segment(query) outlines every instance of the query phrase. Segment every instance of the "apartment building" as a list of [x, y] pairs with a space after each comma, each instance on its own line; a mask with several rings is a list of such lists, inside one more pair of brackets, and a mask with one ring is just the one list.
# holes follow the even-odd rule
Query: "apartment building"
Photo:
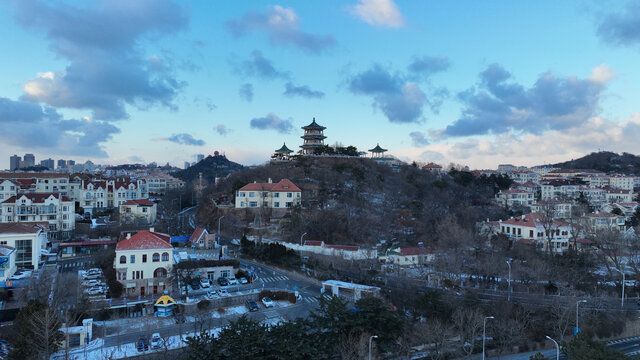
[[42, 250], [47, 248], [48, 242], [47, 228], [49, 224], [45, 222], [26, 222], [24, 223], [0, 223], [0, 247], [8, 247], [15, 250], [14, 259], [15, 266], [21, 268], [38, 269], [41, 263], [41, 256]]
[[569, 224], [563, 221], [557, 220], [548, 221], [546, 217], [538, 213], [532, 213], [498, 222], [498, 230], [499, 232], [517, 240], [524, 240], [537, 246], [546, 251], [548, 248], [548, 236], [550, 233], [551, 243], [551, 251], [555, 253], [562, 253], [568, 250], [568, 245], [571, 234]]
[[508, 207], [527, 206], [532, 206], [535, 202], [535, 194], [531, 192], [523, 190], [517, 189], [510, 189], [508, 190], [500, 191], [495, 197], [495, 201], [498, 205]]
[[51, 239], [67, 239], [72, 235], [75, 228], [75, 206], [74, 201], [63, 195], [52, 193], [32, 193], [28, 194], [19, 194], [8, 199], [0, 204], [0, 223], [48, 222], [48, 233]]
[[166, 174], [150, 174], [152, 175], [145, 176], [140, 179], [144, 180], [147, 184], [149, 194], [154, 195], [164, 195], [167, 191], [176, 190], [180, 190], [184, 188], [185, 182], [170, 175]]
[[283, 179], [277, 183], [273, 183], [270, 178], [267, 183], [258, 183], [256, 182], [248, 184], [236, 191], [235, 208], [259, 208], [282, 209], [290, 208], [301, 204], [301, 189], [287, 179]]
[[148, 196], [147, 184], [142, 180], [132, 181], [128, 179], [87, 180], [75, 180], [72, 184], [72, 191], [76, 200], [86, 213], [94, 213], [92, 212], [113, 208], [118, 208], [124, 203], [129, 200], [146, 199]]
[[17, 193], [58, 193], [69, 196], [69, 176], [65, 174], [53, 173], [22, 173], [4, 172], [0, 174], [0, 180], [9, 180], [18, 186]]
[[120, 221], [122, 223], [127, 223], [145, 225], [152, 225], [155, 223], [157, 215], [157, 204], [147, 199], [138, 199], [136, 200], [129, 200], [120, 205], [119, 209]]

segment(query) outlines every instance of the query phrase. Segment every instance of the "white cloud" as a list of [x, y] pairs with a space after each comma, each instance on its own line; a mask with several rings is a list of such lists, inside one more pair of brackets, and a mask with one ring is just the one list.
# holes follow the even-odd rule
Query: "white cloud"
[[375, 26], [394, 28], [404, 27], [406, 21], [398, 7], [393, 0], [358, 0], [358, 4], [351, 7], [350, 12], [358, 17], [365, 22]]
[[588, 79], [594, 82], [604, 84], [615, 78], [616, 74], [607, 64], [604, 63], [592, 69], [592, 75]]

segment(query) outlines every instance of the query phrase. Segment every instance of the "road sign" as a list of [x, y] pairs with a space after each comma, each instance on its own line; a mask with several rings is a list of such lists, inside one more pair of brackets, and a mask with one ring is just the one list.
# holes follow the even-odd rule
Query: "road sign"
[[574, 335], [577, 335], [580, 331], [581, 333], [581, 329], [576, 327], [574, 327]]

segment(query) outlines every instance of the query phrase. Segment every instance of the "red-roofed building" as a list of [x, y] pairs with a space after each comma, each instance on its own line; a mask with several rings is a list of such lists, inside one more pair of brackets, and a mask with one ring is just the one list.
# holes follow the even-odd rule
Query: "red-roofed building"
[[170, 236], [164, 233], [154, 232], [152, 227], [150, 230], [142, 230], [133, 235], [128, 235], [116, 245], [116, 255], [114, 261], [114, 266], [117, 280], [124, 285], [126, 295], [143, 295], [151, 293], [156, 294], [161, 293], [171, 285], [167, 280], [167, 276], [171, 273], [173, 263], [172, 248], [170, 244]]
[[204, 249], [211, 249], [216, 248], [215, 234], [209, 234], [207, 230], [203, 228], [197, 228], [193, 233], [190, 238], [188, 242], [190, 246], [197, 248]]
[[287, 179], [283, 179], [277, 183], [273, 183], [270, 178], [267, 183], [258, 183], [256, 182], [248, 184], [236, 191], [235, 208], [257, 208], [286, 209], [301, 204], [301, 189]]
[[555, 220], [548, 222], [546, 217], [539, 213], [531, 213], [518, 217], [503, 221], [499, 221], [499, 231], [511, 238], [518, 239], [526, 239], [534, 241], [536, 245], [546, 250], [547, 249], [548, 229], [550, 234], [552, 251], [556, 253], [564, 253], [568, 248], [568, 242], [570, 238], [570, 229], [569, 224], [563, 221]]
[[306, 240], [304, 243], [305, 246], [315, 246], [324, 247], [324, 243], [323, 241], [313, 240]]
[[137, 199], [135, 200], [128, 200], [121, 204], [119, 210], [121, 223], [127, 223], [147, 226], [155, 223], [157, 215], [157, 204], [147, 199]]
[[423, 170], [439, 174], [440, 173], [445, 172], [442, 166], [431, 162], [427, 164], [422, 167]]
[[48, 232], [49, 238], [62, 239], [66, 239], [70, 237], [75, 228], [75, 203], [66, 196], [56, 193], [26, 193], [17, 195], [9, 198], [0, 203], [0, 223], [45, 222], [49, 222]]

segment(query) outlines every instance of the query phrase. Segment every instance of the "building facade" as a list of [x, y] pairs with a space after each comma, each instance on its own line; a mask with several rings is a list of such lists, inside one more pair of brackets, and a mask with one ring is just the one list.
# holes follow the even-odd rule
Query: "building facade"
[[173, 265], [172, 247], [170, 243], [170, 235], [154, 232], [152, 227], [150, 230], [142, 230], [133, 235], [128, 235], [116, 245], [114, 264], [117, 280], [123, 285], [126, 295], [162, 294], [165, 290], [170, 289], [171, 285], [168, 281], [168, 276], [172, 273]]
[[147, 199], [138, 199], [136, 200], [129, 200], [120, 205], [119, 209], [120, 221], [122, 223], [127, 223], [143, 225], [152, 225], [155, 223], [157, 215], [157, 204]]
[[256, 182], [248, 184], [236, 191], [235, 208], [257, 208], [286, 209], [301, 204], [301, 189], [287, 179], [283, 179], [277, 183], [273, 183], [270, 178], [267, 183], [258, 183]]
[[48, 233], [51, 239], [66, 239], [72, 236], [75, 226], [75, 203], [70, 199], [64, 195], [51, 193], [34, 193], [30, 194], [21, 194], [11, 197], [0, 204], [0, 223], [13, 223], [44, 222], [48, 223]]
[[41, 263], [41, 256], [42, 250], [47, 248], [48, 241], [47, 230], [48, 224], [44, 222], [33, 222], [29, 223], [0, 223], [0, 246], [9, 247], [15, 249], [15, 263], [16, 267], [21, 268], [38, 269]]

